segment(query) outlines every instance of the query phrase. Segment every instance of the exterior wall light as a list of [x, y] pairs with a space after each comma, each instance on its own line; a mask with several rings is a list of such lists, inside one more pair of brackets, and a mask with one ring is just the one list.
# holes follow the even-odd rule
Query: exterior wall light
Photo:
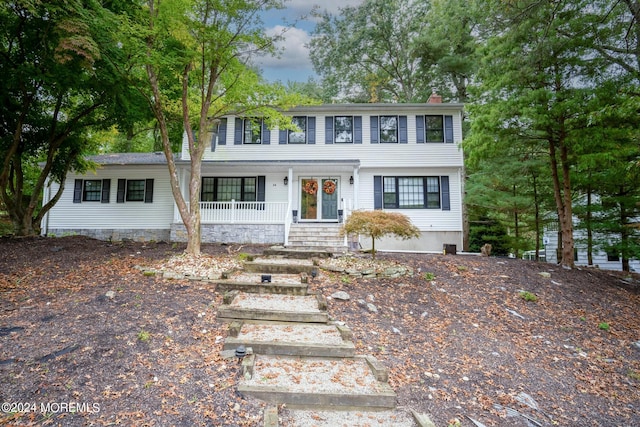
[[283, 181], [285, 186], [289, 185], [288, 184], [288, 176], [285, 176]]
[[349, 182], [352, 186], [354, 184], [354, 180], [353, 176], [350, 176]]

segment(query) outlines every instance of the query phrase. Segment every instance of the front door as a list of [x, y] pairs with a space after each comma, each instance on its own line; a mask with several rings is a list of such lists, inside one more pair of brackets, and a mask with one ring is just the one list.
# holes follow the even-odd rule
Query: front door
[[334, 178], [303, 178], [301, 181], [301, 220], [312, 221], [338, 221], [338, 179]]

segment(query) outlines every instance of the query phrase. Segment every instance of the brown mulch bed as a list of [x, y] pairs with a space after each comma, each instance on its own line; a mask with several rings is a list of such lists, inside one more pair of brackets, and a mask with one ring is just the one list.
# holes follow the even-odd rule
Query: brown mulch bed
[[[640, 341], [640, 285], [639, 278], [588, 269], [569, 271], [555, 265], [510, 259], [443, 255], [381, 254], [382, 260], [412, 265], [417, 274], [397, 279], [357, 279], [324, 271], [312, 286], [327, 296], [340, 289], [350, 294], [350, 301], [329, 300], [329, 315], [344, 322], [353, 330], [358, 353], [374, 355], [390, 369], [390, 383], [398, 395], [398, 406], [429, 414], [437, 426], [446, 426], [457, 417], [462, 426], [473, 426], [471, 418], [489, 426], [527, 426], [526, 418], [512, 416], [516, 410], [543, 426], [640, 426], [640, 348], [633, 344]], [[238, 363], [222, 359], [219, 354], [227, 329], [216, 317], [216, 308], [223, 300], [212, 285], [201, 281], [171, 280], [144, 275], [136, 266], [156, 266], [181, 252], [185, 246], [162, 243], [109, 243], [81, 237], [0, 239], [0, 400], [3, 404], [0, 425], [171, 425], [256, 426], [262, 423], [263, 402], [237, 395]], [[264, 247], [205, 245], [202, 251], [224, 264], [239, 251], [258, 254]], [[373, 303], [379, 311], [373, 314], [360, 300]], [[536, 301], [525, 301], [522, 290], [536, 296]]]

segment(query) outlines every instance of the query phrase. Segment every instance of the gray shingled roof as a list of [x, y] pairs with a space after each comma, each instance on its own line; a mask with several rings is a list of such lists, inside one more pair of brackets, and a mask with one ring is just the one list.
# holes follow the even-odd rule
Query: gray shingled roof
[[152, 153], [117, 153], [89, 156], [89, 160], [101, 165], [144, 165], [167, 164], [164, 152], [156, 152]]

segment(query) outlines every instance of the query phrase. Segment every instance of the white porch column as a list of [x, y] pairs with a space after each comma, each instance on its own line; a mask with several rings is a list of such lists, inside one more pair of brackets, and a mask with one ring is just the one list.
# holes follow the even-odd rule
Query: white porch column
[[[288, 203], [290, 210], [294, 208], [293, 205], [293, 188], [294, 184], [293, 179], [293, 168], [289, 166], [287, 178], [288, 176]], [[288, 212], [287, 215], [288, 216], [291, 212]]]
[[355, 210], [359, 209], [359, 169], [358, 167], [354, 167], [353, 174], [354, 183], [353, 192], [353, 205], [352, 209]]

